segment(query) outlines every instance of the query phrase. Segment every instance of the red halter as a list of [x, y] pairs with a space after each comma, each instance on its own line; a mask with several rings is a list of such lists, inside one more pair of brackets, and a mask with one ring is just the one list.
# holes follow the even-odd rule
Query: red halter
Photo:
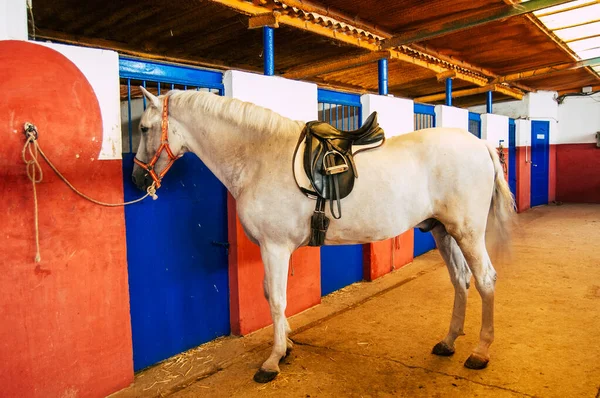
[[[174, 163], [180, 156], [175, 156], [169, 147], [168, 138], [168, 107], [169, 95], [164, 97], [161, 128], [161, 144], [156, 153], [149, 163], [144, 163], [135, 157], [134, 162], [148, 172], [155, 184], [157, 189], [161, 186], [160, 182], [164, 176]], [[158, 174], [154, 171], [154, 166], [158, 160], [163, 150], [166, 150], [167, 154], [169, 157], [169, 162], [164, 169]]]

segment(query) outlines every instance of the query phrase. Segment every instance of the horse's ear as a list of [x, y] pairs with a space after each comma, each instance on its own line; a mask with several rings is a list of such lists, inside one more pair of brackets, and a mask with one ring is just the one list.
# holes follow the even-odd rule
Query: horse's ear
[[148, 91], [142, 86], [140, 86], [140, 88], [142, 91], [144, 95], [156, 108], [160, 108], [160, 101], [157, 96], [154, 95]]

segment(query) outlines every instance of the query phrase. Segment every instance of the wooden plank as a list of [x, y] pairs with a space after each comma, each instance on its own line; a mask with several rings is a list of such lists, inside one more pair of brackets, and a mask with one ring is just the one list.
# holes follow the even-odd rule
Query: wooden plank
[[316, 76], [324, 74], [343, 70], [360, 66], [377, 61], [380, 59], [391, 57], [389, 51], [377, 51], [359, 56], [346, 57], [332, 61], [320, 63], [315, 65], [305, 66], [291, 69], [282, 74], [284, 77], [292, 79], [302, 79]]
[[[419, 66], [426, 68], [435, 72], [440, 73], [447, 72], [449, 69], [442, 66], [438, 64], [430, 62], [426, 60], [411, 56], [403, 53], [396, 50], [390, 50], [390, 58], [413, 64]], [[456, 71], [456, 78], [464, 81], [472, 83], [479, 86], [484, 86], [488, 84], [488, 79], [485, 77], [480, 77], [474, 74], [472, 75]]]
[[519, 15], [530, 13], [535, 11], [569, 2], [570, 0], [531, 0], [527, 2], [515, 4], [487, 10], [458, 19], [420, 27], [420, 29], [395, 36], [382, 42], [382, 48], [390, 48], [430, 39], [436, 37], [442, 36], [495, 21]]
[[[485, 86], [474, 88], [462, 90], [452, 91], [452, 97], [456, 98], [480, 94], [488, 91], [492, 91], [500, 93], [511, 97], [519, 100], [523, 98], [523, 92], [502, 85], [496, 84], [491, 84]], [[434, 102], [446, 99], [445, 93], [440, 93], [432, 95], [415, 98], [414, 101], [427, 103], [428, 102]]]
[[512, 82], [518, 80], [548, 76], [566, 70], [572, 70], [595, 65], [600, 64], [600, 57], [597, 57], [572, 63], [568, 63], [550, 66], [511, 74], [499, 77], [493, 81], [493, 83]]
[[[101, 39], [82, 37], [76, 37], [60, 32], [56, 32], [44, 29], [36, 29], [37, 32], [36, 37], [44, 40], [87, 47], [113, 50], [119, 53], [147, 59], [169, 62], [215, 69], [220, 70], [230, 69], [230, 65], [213, 60], [206, 60], [199, 58], [195, 58], [195, 60], [166, 56], [154, 53], [143, 52], [119, 42]], [[262, 72], [262, 68], [258, 68], [246, 65], [247, 66], [236, 66], [236, 69], [251, 72]]]

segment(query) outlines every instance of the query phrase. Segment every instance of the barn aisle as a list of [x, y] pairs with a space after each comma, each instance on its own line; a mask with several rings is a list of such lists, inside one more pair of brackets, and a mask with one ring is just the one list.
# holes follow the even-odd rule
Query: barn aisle
[[378, 396], [443, 397], [486, 396], [597, 397], [600, 392], [600, 345], [598, 341], [600, 326], [600, 253], [594, 249], [600, 241], [600, 205], [539, 206], [518, 216], [519, 226], [514, 235], [513, 260], [495, 263], [498, 279], [496, 298], [496, 339], [491, 349], [491, 360], [487, 370], [475, 371], [464, 368], [463, 363], [476, 343], [480, 324], [480, 300], [475, 289], [471, 287], [465, 329], [466, 335], [458, 340], [454, 356], [447, 358], [432, 356], [430, 351], [434, 344], [446, 334], [454, 293], [438, 252], [434, 251], [418, 258], [411, 264], [371, 283], [355, 284], [325, 298], [323, 304], [290, 319], [296, 349], [281, 364], [282, 373], [270, 384], [261, 385], [252, 381], [253, 374], [270, 352], [271, 330], [267, 328], [244, 338], [224, 338], [196, 354], [210, 361], [188, 373], [184, 388], [180, 380], [160, 381], [168, 371], [159, 367], [137, 375], [135, 385], [114, 396], [235, 397], [273, 396], [284, 397]]

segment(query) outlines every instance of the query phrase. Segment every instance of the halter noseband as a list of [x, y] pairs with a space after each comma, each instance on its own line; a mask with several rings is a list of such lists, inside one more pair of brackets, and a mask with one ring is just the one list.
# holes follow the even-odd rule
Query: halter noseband
[[[180, 156], [175, 156], [169, 147], [168, 138], [168, 106], [169, 96], [164, 97], [161, 127], [161, 144], [156, 153], [149, 163], [145, 163], [134, 157], [134, 163], [138, 165], [149, 173], [155, 184], [157, 189], [161, 186], [160, 182], [164, 176], [174, 163]], [[170, 160], [164, 169], [158, 174], [154, 171], [154, 166], [158, 160], [163, 150], [165, 149]]]

